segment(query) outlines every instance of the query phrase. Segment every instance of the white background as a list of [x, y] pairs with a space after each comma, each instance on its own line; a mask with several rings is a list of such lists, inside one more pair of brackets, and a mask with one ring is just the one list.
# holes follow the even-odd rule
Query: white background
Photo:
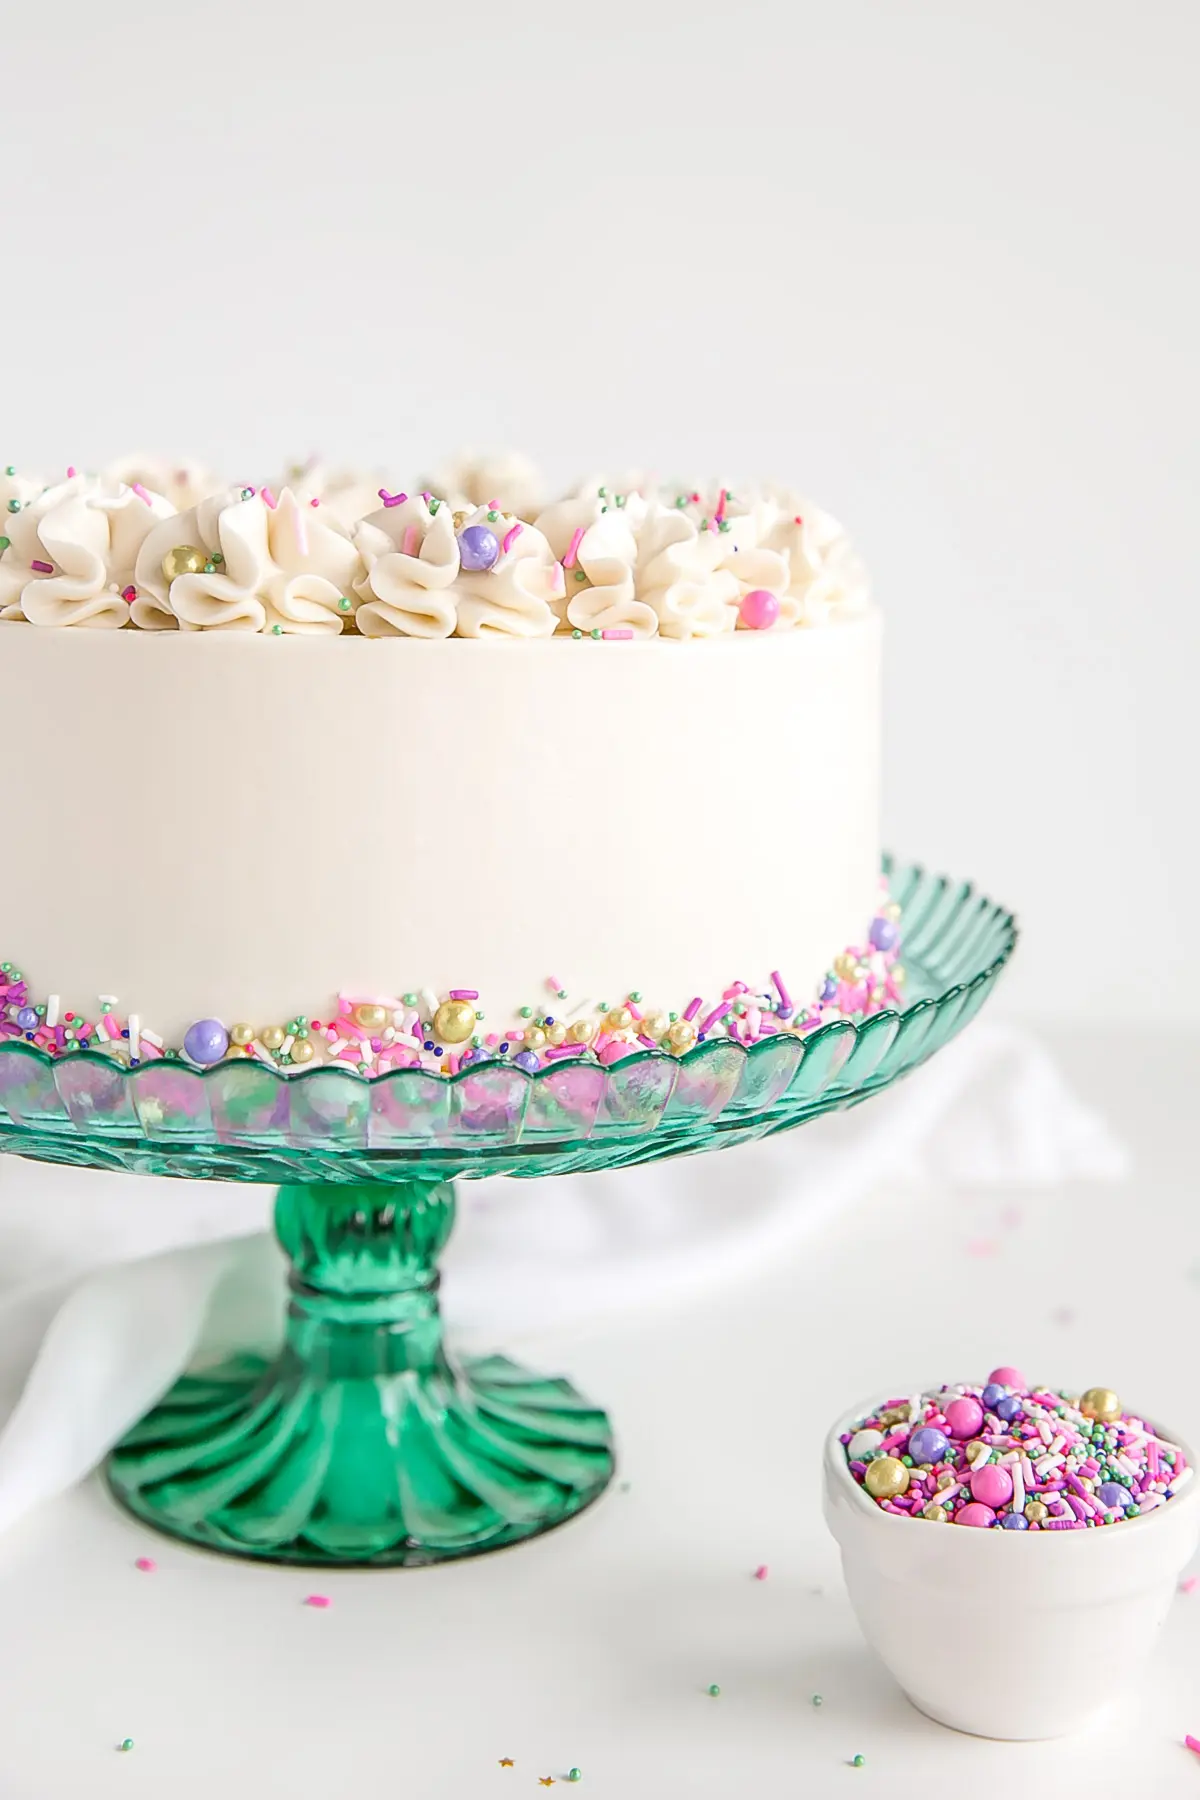
[[1200, 286], [1194, 214], [1200, 115], [1193, 98], [1200, 15], [1182, 0], [1142, 4], [803, 3], [535, 5], [221, 4], [6, 8], [0, 36], [1, 291], [4, 459], [49, 469], [137, 448], [201, 451], [237, 474], [313, 450], [410, 472], [464, 440], [525, 447], [561, 477], [609, 462], [795, 478], [849, 523], [868, 556], [891, 624], [886, 835], [897, 847], [978, 879], [1021, 911], [1029, 931], [1002, 1004], [1036, 1014], [1187, 1016], [1194, 1002], [1180, 957], [1196, 908], [1193, 694], [1200, 638], [1193, 553]]

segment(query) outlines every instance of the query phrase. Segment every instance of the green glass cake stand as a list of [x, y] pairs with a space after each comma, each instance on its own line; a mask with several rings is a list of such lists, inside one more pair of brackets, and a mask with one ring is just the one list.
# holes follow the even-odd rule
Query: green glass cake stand
[[461, 1361], [443, 1343], [436, 1264], [454, 1221], [456, 1179], [498, 1174], [527, 1177], [607, 1170], [756, 1140], [868, 1099], [925, 1061], [968, 1023], [993, 987], [1017, 940], [1013, 916], [967, 886], [908, 867], [889, 867], [892, 896], [900, 905], [909, 1003], [859, 1022], [835, 1021], [803, 1037], [783, 1033], [746, 1049], [725, 1038], [704, 1041], [682, 1058], [646, 1051], [609, 1066], [568, 1059], [531, 1075], [500, 1060], [477, 1064], [451, 1078], [408, 1069], [372, 1079], [324, 1066], [288, 1077], [251, 1060], [227, 1061], [202, 1072], [166, 1059], [129, 1070], [90, 1050], [54, 1060], [20, 1041], [0, 1046], [0, 1149], [48, 1162], [214, 1180], [279, 1183], [275, 1230], [291, 1265], [285, 1344], [273, 1365], [246, 1359], [182, 1379], [113, 1452], [107, 1473], [114, 1495], [139, 1518], [167, 1534], [234, 1555], [311, 1565], [421, 1565], [493, 1550], [547, 1531], [584, 1510], [606, 1488], [615, 1466], [608, 1418], [564, 1380], [532, 1374], [500, 1355]]

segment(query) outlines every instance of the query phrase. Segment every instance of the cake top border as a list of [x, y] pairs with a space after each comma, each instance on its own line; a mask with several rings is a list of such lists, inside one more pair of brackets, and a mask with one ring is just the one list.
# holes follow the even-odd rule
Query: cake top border
[[43, 485], [8, 466], [0, 477], [0, 622], [40, 627], [421, 638], [552, 637], [679, 640], [820, 626], [867, 610], [870, 592], [862, 563], [839, 521], [790, 488], [721, 483], [663, 485], [644, 473], [584, 480], [548, 502], [529, 463], [510, 458], [458, 460], [408, 489], [377, 478], [293, 464], [280, 482], [227, 484], [192, 463], [128, 458], [96, 474], [69, 467], [61, 480]]

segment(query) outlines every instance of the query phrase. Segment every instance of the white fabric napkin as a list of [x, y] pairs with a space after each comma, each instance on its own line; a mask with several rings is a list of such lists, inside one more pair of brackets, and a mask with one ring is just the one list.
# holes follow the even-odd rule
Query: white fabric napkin
[[[1045, 1049], [1017, 1029], [988, 1021], [975, 1026], [916, 1075], [868, 1105], [756, 1146], [613, 1174], [524, 1181], [496, 1179], [460, 1183], [460, 1222], [445, 1260], [444, 1300], [456, 1341], [509, 1344], [621, 1311], [665, 1304], [750, 1271], [842, 1213], [882, 1178], [1041, 1186], [1072, 1178], [1121, 1178], [1126, 1156], [1106, 1125], [1071, 1093]], [[282, 1306], [282, 1260], [268, 1232], [272, 1196], [269, 1188], [174, 1181], [59, 1168], [0, 1158], [0, 1528], [83, 1477], [191, 1361], [278, 1337]]]

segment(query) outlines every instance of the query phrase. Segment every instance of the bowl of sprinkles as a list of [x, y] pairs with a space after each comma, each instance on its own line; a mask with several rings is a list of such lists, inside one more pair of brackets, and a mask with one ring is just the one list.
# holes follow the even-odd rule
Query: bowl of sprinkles
[[1007, 1739], [1049, 1738], [1077, 1729], [1120, 1694], [1152, 1647], [1183, 1570], [1200, 1540], [1200, 1484], [1194, 1480], [1194, 1457], [1178, 1436], [1125, 1409], [1115, 1391], [1100, 1386], [1077, 1392], [1028, 1383], [1018, 1369], [1001, 1365], [982, 1384], [954, 1383], [861, 1406], [835, 1426], [827, 1439], [824, 1466], [824, 1516], [839, 1544], [849, 1595], [864, 1635], [917, 1708], [939, 1722], [976, 1735]]

